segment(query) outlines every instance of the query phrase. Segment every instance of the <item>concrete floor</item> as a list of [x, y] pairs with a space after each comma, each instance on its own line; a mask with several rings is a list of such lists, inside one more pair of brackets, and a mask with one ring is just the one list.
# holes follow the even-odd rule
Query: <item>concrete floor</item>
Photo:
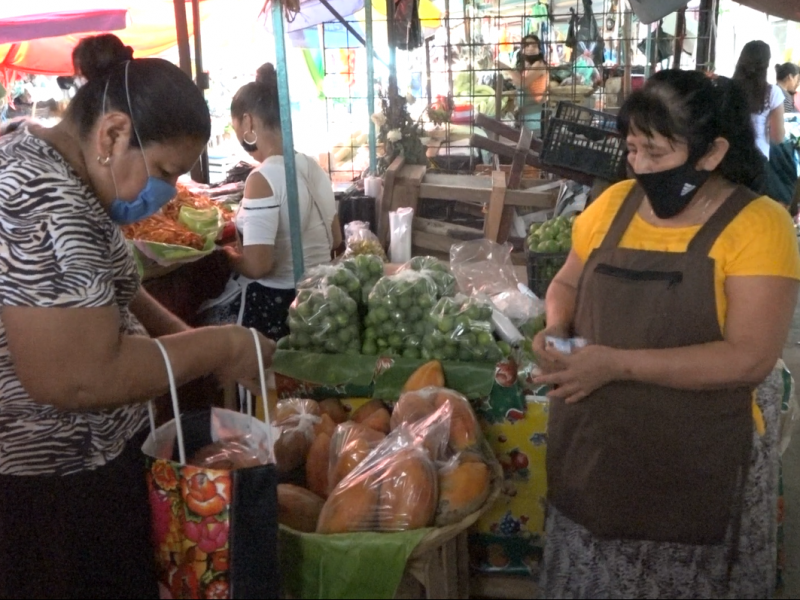
[[[785, 511], [785, 539], [786, 561], [785, 586], [783, 597], [788, 598], [800, 598], [800, 427], [795, 427], [791, 444], [783, 456], [784, 476]], [[784, 352], [784, 360], [800, 388], [800, 320], [800, 304], [799, 302]]]

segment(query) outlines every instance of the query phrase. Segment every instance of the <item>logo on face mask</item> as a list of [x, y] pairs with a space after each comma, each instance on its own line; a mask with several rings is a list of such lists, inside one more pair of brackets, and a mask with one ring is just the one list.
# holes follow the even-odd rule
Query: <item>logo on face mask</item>
[[[135, 199], [130, 201], [120, 199], [113, 168], [111, 167], [112, 180], [114, 184], [116, 198], [112, 201], [109, 212], [111, 219], [118, 224], [125, 225], [133, 223], [146, 218], [156, 213], [173, 198], [177, 195], [177, 188], [161, 179], [150, 175], [140, 136], [133, 120], [133, 114], [129, 91], [128, 78], [129, 60], [125, 67], [125, 88], [131, 119], [132, 126], [140, 148], [148, 176], [145, 186], [139, 193]], [[108, 86], [108, 81], [104, 90], [103, 103], [103, 116], [106, 112], [106, 101]]]
[[687, 161], [687, 162], [675, 168], [655, 173], [635, 174], [636, 180], [643, 188], [652, 208], [654, 214], [661, 219], [667, 219], [677, 216], [689, 205], [699, 189], [711, 175], [709, 171], [699, 170]]

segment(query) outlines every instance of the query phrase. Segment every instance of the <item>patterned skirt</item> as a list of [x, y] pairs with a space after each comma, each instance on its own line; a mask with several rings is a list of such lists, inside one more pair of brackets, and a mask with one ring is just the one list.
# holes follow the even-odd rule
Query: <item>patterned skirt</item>
[[[277, 341], [290, 333], [287, 322], [289, 308], [296, 295], [296, 289], [281, 289], [268, 287], [256, 282], [250, 282], [247, 286], [244, 296], [245, 304], [241, 325], [245, 327], [252, 327], [272, 340]], [[231, 301], [217, 306], [203, 313], [200, 318], [201, 325], [213, 325], [236, 324], [240, 313], [242, 297], [239, 293]]]
[[764, 416], [765, 432], [761, 435], [755, 431], [750, 470], [745, 492], [738, 557], [729, 574], [729, 562], [732, 533], [724, 545], [704, 546], [656, 542], [600, 539], [550, 505], [545, 526], [546, 537], [540, 583], [541, 596], [547, 598], [771, 598], [775, 590], [777, 566], [777, 547], [779, 448], [784, 381], [782, 371], [776, 368], [757, 390], [757, 402]]

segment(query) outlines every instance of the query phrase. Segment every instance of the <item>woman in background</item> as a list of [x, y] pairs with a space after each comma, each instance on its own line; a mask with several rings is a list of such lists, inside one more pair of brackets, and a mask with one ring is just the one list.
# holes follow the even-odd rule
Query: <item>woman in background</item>
[[770, 144], [778, 144], [784, 141], [784, 94], [780, 87], [768, 83], [767, 74], [771, 59], [771, 50], [765, 42], [756, 40], [746, 44], [741, 53], [732, 78], [739, 83], [746, 95], [758, 149], [768, 162], [770, 155]]
[[[227, 308], [229, 320], [237, 319], [245, 326], [254, 327], [273, 340], [277, 340], [289, 333], [287, 323], [289, 307], [295, 297], [295, 290], [288, 202], [276, 72], [272, 64], [268, 63], [259, 68], [256, 79], [238, 90], [231, 103], [232, 124], [237, 137], [244, 149], [260, 163], [249, 176], [245, 184], [244, 196], [235, 219], [239, 242], [236, 247], [226, 247], [231, 267], [237, 275], [242, 295]], [[341, 233], [338, 221], [331, 181], [316, 161], [304, 154], [296, 153], [299, 212], [305, 270], [331, 261], [331, 250], [341, 245]]]
[[795, 105], [795, 100], [796, 92], [800, 83], [800, 68], [796, 64], [789, 62], [775, 66], [776, 72], [777, 85], [784, 94], [784, 113], [795, 113], [799, 112]]

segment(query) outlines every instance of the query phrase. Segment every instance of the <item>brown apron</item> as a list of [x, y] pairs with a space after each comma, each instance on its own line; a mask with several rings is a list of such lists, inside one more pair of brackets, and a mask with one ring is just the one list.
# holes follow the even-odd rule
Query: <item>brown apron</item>
[[[547, 476], [549, 501], [563, 514], [599, 537], [708, 545], [723, 543], [729, 524], [735, 528], [741, 513], [741, 495], [748, 468], [752, 442], [752, 388], [744, 387], [723, 390], [689, 391], [636, 382], [618, 381], [602, 387], [577, 404], [568, 405], [562, 400], [551, 401], [548, 430]], [[739, 187], [699, 230], [684, 253], [619, 249], [619, 243], [645, 195], [638, 184], [624, 201], [600, 247], [591, 252], [579, 284], [574, 332], [594, 344], [624, 349], [661, 349], [694, 345], [723, 340], [716, 309], [713, 259], [708, 255], [719, 234], [756, 195]]]

